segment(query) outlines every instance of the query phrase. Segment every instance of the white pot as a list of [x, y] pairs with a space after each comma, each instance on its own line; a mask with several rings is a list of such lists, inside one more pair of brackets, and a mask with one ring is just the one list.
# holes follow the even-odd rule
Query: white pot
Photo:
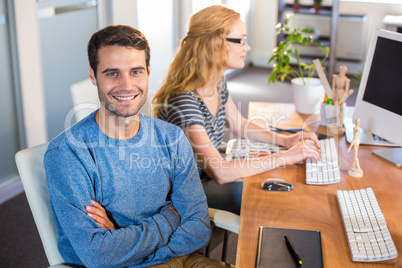
[[304, 78], [306, 85], [304, 85], [301, 78], [295, 78], [291, 80], [293, 92], [294, 99], [295, 109], [298, 113], [305, 114], [314, 114], [320, 112], [321, 103], [323, 102], [325, 93], [324, 92], [324, 88], [322, 84], [320, 79], [316, 78]]

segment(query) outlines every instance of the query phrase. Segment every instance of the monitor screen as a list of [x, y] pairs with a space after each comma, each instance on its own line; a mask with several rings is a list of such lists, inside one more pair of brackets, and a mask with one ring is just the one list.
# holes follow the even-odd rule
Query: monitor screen
[[402, 146], [402, 34], [400, 33], [383, 30], [376, 30], [371, 41], [370, 47], [368, 52], [355, 106], [354, 118], [360, 118], [362, 128], [390, 141], [398, 145]]
[[378, 37], [374, 54], [372, 60], [371, 67], [369, 72], [363, 97], [363, 100], [402, 116], [402, 42], [382, 37]]

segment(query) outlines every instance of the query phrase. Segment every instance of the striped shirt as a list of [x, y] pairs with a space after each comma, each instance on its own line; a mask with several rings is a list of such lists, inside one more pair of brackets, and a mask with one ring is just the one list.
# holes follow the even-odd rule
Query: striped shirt
[[[220, 106], [216, 116], [213, 116], [204, 102], [201, 98], [197, 97], [197, 93], [195, 89], [187, 92], [176, 94], [170, 97], [167, 104], [167, 110], [164, 106], [159, 110], [158, 117], [163, 120], [176, 125], [184, 129], [192, 125], [200, 125], [204, 127], [211, 142], [216, 149], [219, 150], [224, 135], [225, 125], [225, 108], [229, 95], [227, 88], [226, 80], [224, 80], [219, 95]], [[200, 166], [198, 166], [201, 178], [204, 179], [206, 175]]]

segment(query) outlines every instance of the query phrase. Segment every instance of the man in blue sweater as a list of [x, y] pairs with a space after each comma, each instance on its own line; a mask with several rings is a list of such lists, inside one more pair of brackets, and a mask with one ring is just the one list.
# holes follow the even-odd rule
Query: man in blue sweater
[[62, 133], [50, 142], [44, 161], [52, 209], [58, 233], [58, 248], [64, 260], [68, 263], [89, 267], [200, 267], [225, 267], [224, 263], [209, 259], [197, 251], [206, 246], [210, 236], [208, 210], [206, 200], [190, 146], [181, 129], [165, 122], [144, 115], [139, 112], [147, 97], [150, 68], [150, 51], [148, 43], [142, 33], [132, 27], [117, 25], [104, 28], [93, 35], [88, 44], [89, 69], [91, 82], [97, 86], [101, 105], [99, 109]]

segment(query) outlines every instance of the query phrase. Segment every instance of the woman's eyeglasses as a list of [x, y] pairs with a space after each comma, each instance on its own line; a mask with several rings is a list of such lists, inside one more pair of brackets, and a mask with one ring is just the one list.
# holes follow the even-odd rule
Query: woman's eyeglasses
[[245, 46], [247, 41], [246, 38], [247, 37], [242, 37], [244, 38], [226, 38], [227, 41], [239, 44]]

